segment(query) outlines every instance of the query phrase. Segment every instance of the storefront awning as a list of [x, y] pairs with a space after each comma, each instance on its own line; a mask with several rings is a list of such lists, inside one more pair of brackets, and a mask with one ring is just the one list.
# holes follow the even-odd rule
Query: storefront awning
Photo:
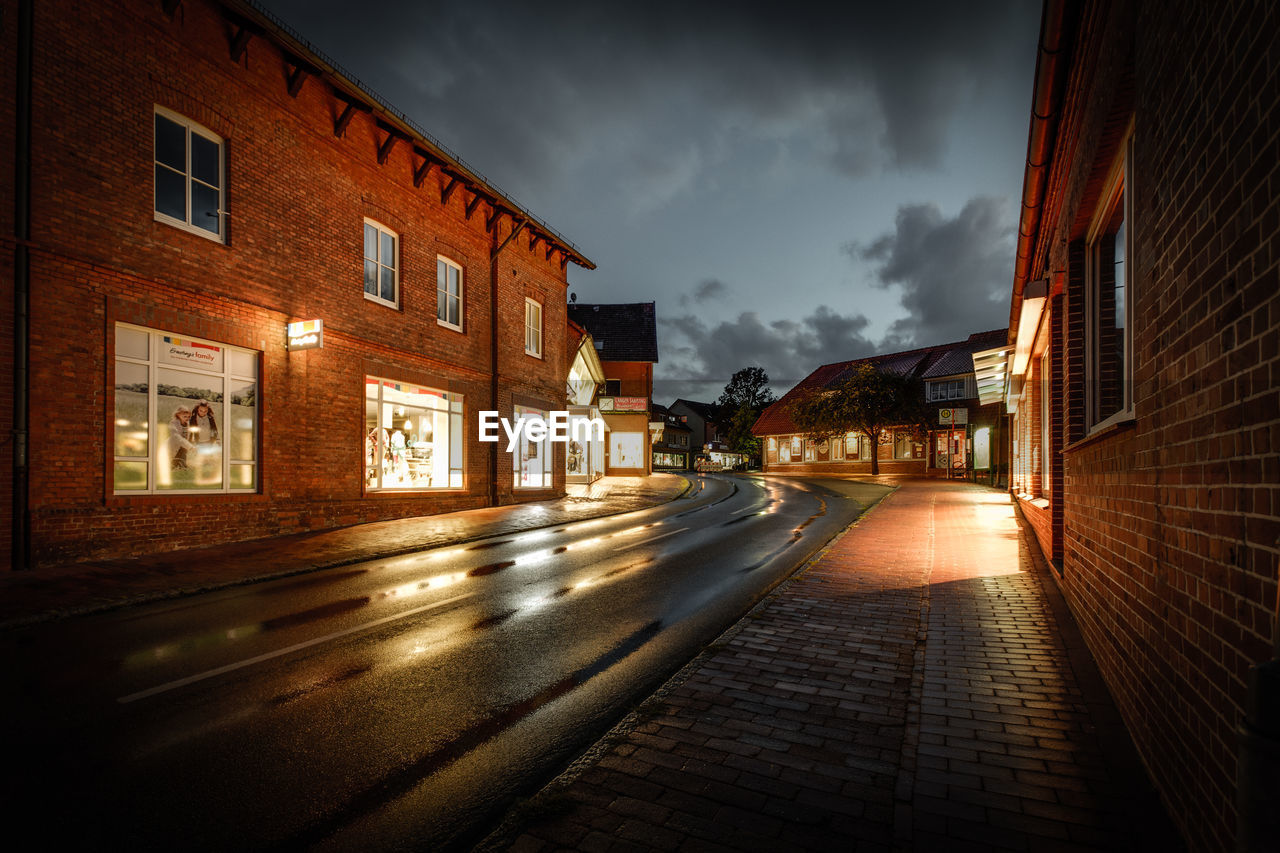
[[980, 404], [987, 405], [1001, 401], [1004, 395], [1008, 362], [1014, 347], [1006, 345], [973, 353], [974, 372]]

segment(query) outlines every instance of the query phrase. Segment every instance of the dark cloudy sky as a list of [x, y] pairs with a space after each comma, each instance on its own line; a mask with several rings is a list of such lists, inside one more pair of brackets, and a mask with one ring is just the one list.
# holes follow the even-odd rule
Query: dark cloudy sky
[[1006, 325], [1040, 8], [1032, 0], [862, 3], [582, 2], [351, 2], [347, 0], [262, 0], [266, 7], [565, 237], [599, 266], [594, 272], [569, 265], [570, 288], [581, 302], [656, 301], [660, 352], [654, 399], [714, 399], [735, 369], [763, 366], [780, 393], [822, 363], [956, 339]]

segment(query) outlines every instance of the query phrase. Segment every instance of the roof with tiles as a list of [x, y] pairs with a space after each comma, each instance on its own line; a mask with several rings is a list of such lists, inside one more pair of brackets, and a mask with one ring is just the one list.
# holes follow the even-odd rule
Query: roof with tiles
[[705, 421], [714, 421], [715, 417], [715, 405], [711, 403], [693, 401], [681, 398], [672, 403], [672, 407], [678, 404], [682, 404], [689, 410], [695, 413]]
[[[789, 413], [792, 402], [812, 391], [835, 386], [847, 376], [853, 367], [863, 364], [871, 364], [886, 372], [929, 378], [973, 372], [972, 353], [1000, 345], [1006, 342], [1007, 330], [1002, 329], [974, 334], [964, 341], [823, 365], [814, 371], [763, 412], [752, 428], [753, 435], [784, 434], [799, 431]], [[957, 366], [961, 366], [961, 370], [952, 370]], [[936, 372], [940, 368], [947, 372]]]
[[658, 362], [655, 303], [605, 304], [573, 303], [568, 305], [568, 318], [586, 328], [592, 336], [601, 360], [607, 362]]

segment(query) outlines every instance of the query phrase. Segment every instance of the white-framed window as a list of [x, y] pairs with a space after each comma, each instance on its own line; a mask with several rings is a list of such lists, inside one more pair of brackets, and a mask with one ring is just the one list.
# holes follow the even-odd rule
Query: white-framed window
[[395, 308], [399, 308], [399, 240], [397, 234], [376, 221], [366, 218], [363, 227], [363, 258], [364, 294], [366, 299]]
[[533, 299], [525, 298], [525, 353], [538, 358], [542, 358], [542, 305]]
[[1050, 495], [1051, 489], [1051, 458], [1050, 399], [1050, 360], [1049, 353], [1047, 349], [1040, 361], [1041, 435], [1040, 434], [1041, 452], [1040, 458], [1042, 471], [1041, 486], [1041, 494], [1046, 497]]
[[125, 324], [115, 324], [114, 446], [113, 490], [116, 495], [251, 492], [258, 488], [257, 455], [259, 420], [258, 376], [259, 352]]
[[966, 379], [956, 379], [933, 381], [928, 382], [928, 401], [942, 401], [956, 399], [964, 399], [969, 396]]
[[372, 376], [365, 376], [365, 404], [366, 408], [364, 454], [365, 487], [369, 491], [396, 490], [463, 489], [463, 395]]
[[438, 324], [459, 331], [463, 331], [463, 311], [462, 268], [452, 261], [442, 256], [437, 256], [437, 293], [438, 299], [437, 318]]
[[157, 105], [154, 110], [154, 215], [156, 220], [219, 242], [224, 242], [225, 144], [221, 137], [187, 118]]
[[1092, 431], [1134, 417], [1133, 378], [1134, 368], [1133, 323], [1135, 294], [1132, 262], [1133, 224], [1133, 194], [1131, 160], [1133, 144], [1133, 127], [1131, 123], [1109, 176], [1098, 208], [1087, 235], [1086, 258], [1086, 347], [1087, 421]]

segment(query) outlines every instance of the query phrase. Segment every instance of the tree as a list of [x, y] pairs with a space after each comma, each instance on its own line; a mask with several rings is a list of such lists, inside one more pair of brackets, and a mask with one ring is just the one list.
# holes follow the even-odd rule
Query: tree
[[880, 434], [889, 426], [907, 425], [918, 435], [927, 429], [927, 416], [922, 383], [916, 378], [879, 370], [870, 363], [855, 364], [834, 386], [814, 390], [794, 402], [791, 409], [792, 419], [803, 433], [816, 440], [842, 438], [849, 432], [856, 432], [868, 437], [872, 448], [871, 461], [873, 475], [878, 475], [878, 442]]
[[761, 367], [748, 367], [735, 372], [715, 404], [717, 420], [724, 429], [726, 442], [732, 450], [754, 458], [760, 455], [760, 442], [751, 432], [751, 428], [764, 409], [777, 400], [770, 389], [767, 373]]

